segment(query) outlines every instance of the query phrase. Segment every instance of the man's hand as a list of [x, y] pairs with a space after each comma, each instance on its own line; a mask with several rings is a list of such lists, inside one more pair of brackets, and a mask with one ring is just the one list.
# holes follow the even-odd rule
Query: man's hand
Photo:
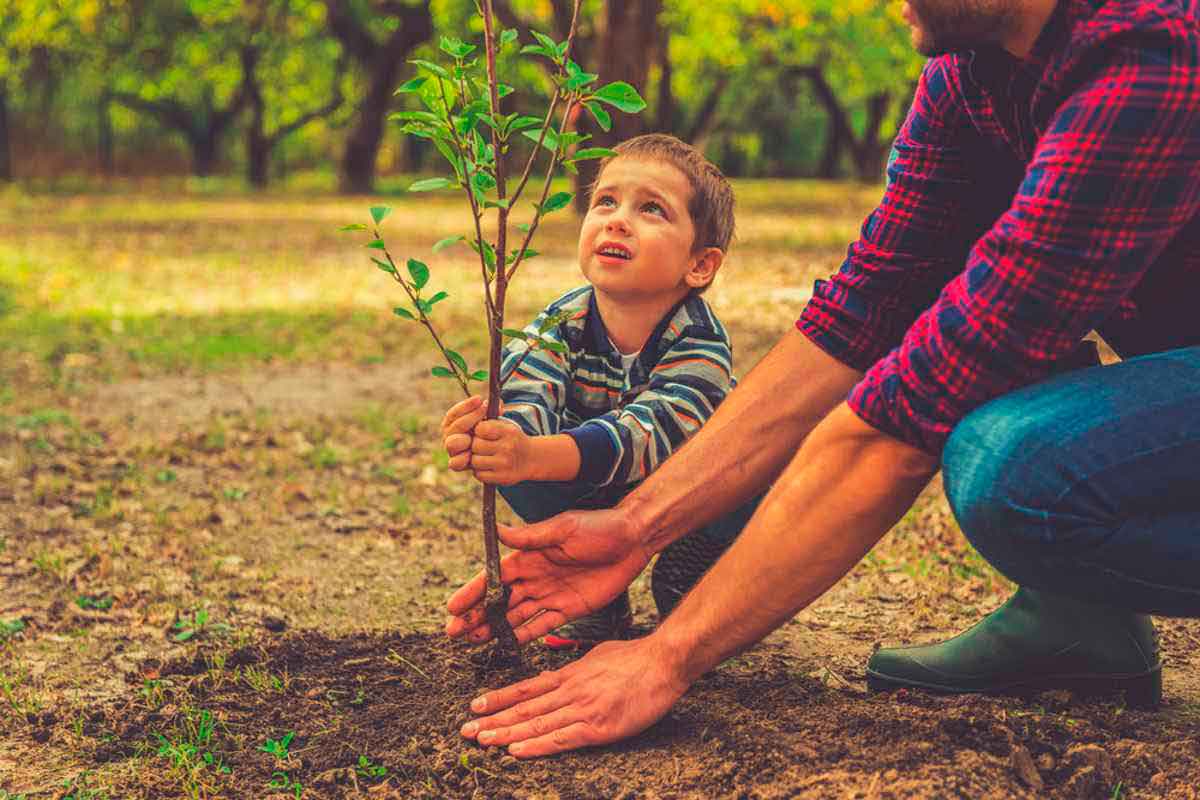
[[454, 471], [465, 471], [471, 467], [471, 452], [475, 428], [486, 416], [486, 399], [479, 396], [473, 396], [452, 406], [445, 415], [441, 424], [441, 432], [443, 443], [449, 457], [449, 468]]
[[526, 758], [618, 741], [641, 732], [663, 717], [689, 687], [674, 663], [673, 654], [652, 636], [632, 641], [612, 641], [597, 646], [582, 659], [562, 668], [481, 696], [471, 703], [472, 712], [488, 715], [464, 724], [461, 734], [486, 746], [507, 746], [511, 755]]
[[[641, 547], [629, 516], [619, 508], [599, 511], [569, 512], [524, 528], [499, 527], [500, 541], [518, 550], [501, 560], [501, 580], [512, 589], [507, 617], [521, 643], [532, 641], [565, 623], [599, 609], [618, 596], [642, 572], [651, 556]], [[482, 572], [451, 596], [447, 606], [451, 616], [445, 630], [452, 638], [464, 637], [476, 643], [488, 640], [492, 634], [485, 622], [482, 605], [487, 588]]]

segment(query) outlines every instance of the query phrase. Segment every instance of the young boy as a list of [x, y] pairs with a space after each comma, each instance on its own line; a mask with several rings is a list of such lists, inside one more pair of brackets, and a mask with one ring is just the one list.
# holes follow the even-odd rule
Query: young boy
[[[526, 523], [541, 521], [566, 510], [610, 508], [699, 429], [733, 387], [731, 346], [726, 331], [701, 296], [720, 268], [733, 236], [733, 194], [725, 177], [694, 148], [669, 135], [653, 134], [630, 139], [615, 148], [618, 154], [603, 161], [580, 232], [577, 258], [588, 285], [569, 291], [542, 311], [526, 331], [535, 337], [548, 320], [560, 320], [544, 335], [565, 345], [565, 354], [541, 349], [527, 354], [525, 342], [511, 342], [503, 362], [502, 419], [484, 422], [481, 397], [457, 403], [447, 412], [441, 427], [452, 470], [469, 470], [483, 483], [497, 484], [504, 499]], [[651, 578], [658, 612], [664, 617], [743, 527], [753, 510], [754, 504], [680, 540], [660, 556]], [[602, 640], [625, 637], [632, 620], [627, 592], [607, 607], [563, 627], [544, 639], [549, 647], [586, 647]]]

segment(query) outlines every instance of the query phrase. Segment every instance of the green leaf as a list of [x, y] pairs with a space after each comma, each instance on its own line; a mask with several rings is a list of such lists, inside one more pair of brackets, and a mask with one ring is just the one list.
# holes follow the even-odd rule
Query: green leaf
[[556, 61], [556, 51], [537, 45], [526, 45], [520, 50], [520, 54], [525, 55], [541, 55]]
[[[552, 152], [556, 152], [558, 147], [558, 138], [553, 130], [547, 130], [544, 139], [541, 135], [540, 127], [538, 130], [523, 130], [522, 135], [536, 143], [540, 138], [544, 147]], [[539, 127], [541, 123], [539, 119], [538, 123]]]
[[461, 182], [463, 177], [463, 172], [461, 159], [454, 149], [451, 143], [443, 138], [435, 138], [434, 142], [437, 148], [450, 164], [455, 171], [456, 178]]
[[339, 229], [340, 232], [357, 231], [366, 231], [368, 227], [364, 224], [360, 223], [353, 224], [344, 226]]
[[367, 248], [381, 250], [385, 250], [386, 248], [384, 241], [380, 239], [375, 239], [366, 245]]
[[550, 196], [540, 208], [541, 213], [545, 214], [567, 207], [573, 198], [573, 194], [568, 192], [559, 192]]
[[428, 77], [422, 76], [410, 80], [404, 83], [394, 91], [394, 96], [403, 93], [417, 92], [428, 81]]
[[510, 206], [510, 202], [507, 198], [502, 200], [485, 200], [483, 204], [484, 208], [501, 208], [508, 209]]
[[462, 59], [468, 57], [476, 50], [476, 46], [466, 43], [455, 37], [442, 36], [440, 42], [439, 48], [440, 50], [457, 59]]
[[506, 29], [501, 32], [499, 38], [499, 43], [501, 47], [507, 46], [518, 39], [518, 31], [514, 29]]
[[591, 101], [584, 104], [587, 109], [591, 114], [600, 128], [606, 132], [611, 130], [612, 126], [612, 118], [608, 111], [598, 102]]
[[511, 338], [525, 340], [527, 336], [524, 331], [517, 329], [504, 328], [500, 330], [503, 335]]
[[446, 69], [435, 63], [424, 60], [416, 59], [409, 62], [439, 77], [449, 80], [451, 76]]
[[[527, 260], [540, 255], [539, 251], [527, 248], [523, 251], [522, 260]], [[520, 251], [515, 248], [509, 255], [506, 264], [510, 265], [516, 262]]]
[[488, 173], [480, 171], [475, 173], [472, 177], [472, 181], [474, 186], [481, 194], [490, 191], [496, 187], [496, 181], [494, 177]]
[[405, 111], [403, 112], [396, 112], [389, 114], [388, 119], [403, 122], [419, 122], [438, 127], [445, 128], [445, 119], [437, 114], [425, 111]]
[[574, 162], [593, 159], [612, 157], [618, 155], [617, 151], [610, 148], [598, 147], [593, 148], [587, 148], [576, 151], [572, 157], [567, 161]]
[[432, 246], [432, 251], [436, 253], [444, 249], [464, 240], [465, 236], [460, 235], [444, 238]]
[[512, 86], [500, 83], [502, 84], [498, 84], [498, 98], [502, 99], [513, 93], [516, 90]]
[[464, 357], [456, 351], [447, 349], [446, 352], [446, 356], [460, 369], [465, 373], [468, 371], [467, 363]]
[[541, 335], [563, 323], [569, 318], [571, 312], [563, 311], [548, 315], [537, 328], [538, 335]]
[[445, 367], [441, 366], [436, 366], [431, 369], [432, 376], [452, 378], [456, 376], [452, 371]]
[[540, 346], [544, 349], [557, 353], [564, 354], [568, 352], [568, 346], [564, 343], [543, 338], [539, 340]]
[[379, 269], [389, 274], [395, 274], [395, 268], [389, 263], [373, 257], [372, 260]]
[[409, 310], [403, 307], [394, 307], [393, 312], [395, 315], [408, 320], [416, 321], [417, 319], [415, 315]]
[[485, 381], [488, 377], [488, 371], [482, 369], [471, 373], [469, 377], [471, 380], [480, 381]]
[[422, 192], [446, 188], [453, 185], [453, 182], [446, 178], [432, 178], [415, 182], [408, 189], [409, 192]]
[[531, 229], [531, 225], [527, 223], [521, 223], [516, 225], [517, 229], [525, 233], [529, 233]]
[[628, 113], [637, 113], [645, 109], [646, 104], [635, 88], [626, 82], [618, 81], [606, 85], [595, 92], [594, 99]]
[[541, 118], [530, 116], [519, 116], [508, 125], [505, 132], [508, 134], [520, 132], [533, 128], [540, 128], [543, 121]]
[[428, 307], [431, 308], [437, 303], [449, 297], [448, 293], [444, 291], [439, 291], [426, 301]]
[[418, 291], [425, 286], [429, 279], [429, 269], [427, 265], [415, 259], [409, 258], [407, 262], [408, 271], [414, 286]]
[[387, 217], [392, 210], [391, 207], [381, 206], [370, 207], [370, 212], [373, 219], [377, 225], [381, 223], [383, 219]]
[[175, 642], [186, 642], [194, 636], [196, 632], [193, 628], [182, 632], [172, 637]]
[[541, 46], [554, 53], [557, 53], [557, 43], [550, 37], [536, 30], [531, 30], [530, 32], [541, 45]]

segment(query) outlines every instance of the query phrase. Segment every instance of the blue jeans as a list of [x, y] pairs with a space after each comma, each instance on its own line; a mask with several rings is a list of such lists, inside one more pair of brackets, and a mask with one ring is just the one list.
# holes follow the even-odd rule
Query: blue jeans
[[1173, 616], [1200, 616], [1200, 346], [1130, 359], [1119, 364], [1074, 371], [998, 398], [974, 411], [956, 427], [942, 455], [945, 490], [960, 526], [977, 551], [1001, 572], [1020, 585], [1139, 612]]

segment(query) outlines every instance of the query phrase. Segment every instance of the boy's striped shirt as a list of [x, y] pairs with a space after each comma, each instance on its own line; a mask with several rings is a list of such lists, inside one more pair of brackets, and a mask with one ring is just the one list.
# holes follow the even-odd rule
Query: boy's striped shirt
[[525, 355], [527, 344], [515, 340], [508, 345], [501, 374], [509, 377], [501, 394], [506, 408], [502, 416], [516, 423], [529, 435], [568, 434], [574, 438], [582, 455], [579, 479], [597, 486], [623, 486], [641, 481], [702, 426], [733, 386], [731, 342], [724, 327], [701, 296], [689, 295], [667, 314], [651, 334], [627, 374], [600, 318], [591, 285], [571, 290], [544, 309], [524, 331], [535, 339], [543, 323], [557, 314], [565, 319], [541, 336], [566, 345], [566, 354], [540, 349]]

